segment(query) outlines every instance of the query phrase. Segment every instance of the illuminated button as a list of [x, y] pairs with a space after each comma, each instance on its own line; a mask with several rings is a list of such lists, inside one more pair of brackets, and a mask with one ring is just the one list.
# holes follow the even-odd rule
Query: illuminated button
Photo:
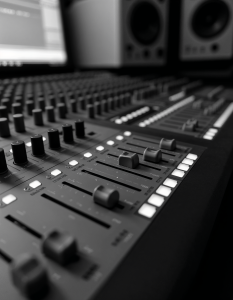
[[160, 195], [168, 197], [169, 196], [171, 192], [171, 188], [161, 185], [156, 191], [156, 193], [160, 194]]
[[124, 134], [126, 136], [131, 136], [132, 133], [129, 131], [125, 131]]
[[139, 127], [145, 127], [147, 125], [143, 122], [141, 122], [140, 124], [139, 122]]
[[148, 218], [152, 218], [156, 211], [156, 208], [155, 207], [148, 204], [143, 204], [139, 210], [138, 213], [143, 216]]
[[214, 133], [210, 131], [206, 132], [206, 135], [213, 137], [215, 136], [215, 133]]
[[143, 122], [147, 125], [150, 125], [152, 123], [148, 120], [146, 120]]
[[13, 150], [12, 149], [8, 150], [12, 153], [13, 153]]
[[70, 161], [69, 164], [70, 166], [74, 166], [78, 165], [78, 161], [74, 160]]
[[156, 206], [160, 207], [163, 203], [164, 202], [164, 198], [161, 196], [154, 194], [153, 193], [149, 199], [148, 198], [148, 203], [149, 203]]
[[182, 164], [182, 163], [178, 165], [177, 169], [184, 171], [188, 171], [189, 170], [189, 166], [186, 164]]
[[120, 135], [118, 135], [117, 137], [116, 135], [116, 139], [120, 141], [124, 139], [124, 137]]
[[55, 177], [61, 174], [62, 172], [58, 169], [54, 170], [51, 172], [51, 175], [55, 176]]
[[114, 145], [114, 141], [110, 140], [106, 142], [108, 143], [107, 144], [111, 146]]
[[34, 189], [40, 186], [41, 184], [42, 183], [37, 180], [34, 181], [29, 184], [30, 187]]
[[43, 138], [43, 141], [46, 141], [46, 137], [43, 136], [42, 140]]
[[188, 165], [193, 165], [193, 160], [186, 158], [181, 162]]
[[213, 138], [214, 137], [207, 135], [205, 135], [204, 134], [203, 139], [212, 140]]
[[92, 156], [92, 153], [88, 152], [84, 154], [84, 157], [89, 158]]
[[17, 199], [14, 195], [10, 194], [2, 198], [2, 202], [6, 205], [7, 205], [13, 202]]
[[133, 115], [132, 114], [128, 114], [126, 117], [129, 119], [133, 119]]
[[114, 121], [116, 122], [114, 123], [118, 124], [122, 124], [122, 120], [120, 119], [118, 119]]
[[212, 132], [216, 134], [218, 131], [218, 130], [214, 128], [210, 128], [209, 131], [210, 132]]
[[33, 145], [31, 144], [33, 143], [30, 142], [26, 143], [27, 148], [28, 147], [31, 147]]
[[186, 158], [193, 160], [197, 160], [198, 156], [194, 154], [191, 154], [191, 153], [187, 155]]
[[96, 150], [99, 151], [103, 151], [104, 149], [104, 147], [100, 145], [101, 146], [96, 147]]
[[121, 119], [121, 121], [126, 122], [128, 121], [128, 118], [125, 116], [124, 115]]
[[175, 169], [172, 173], [171, 175], [182, 178], [185, 174], [184, 171], [179, 170]]
[[172, 188], [176, 187], [177, 183], [177, 181], [169, 178], [168, 178], [162, 183], [165, 185]]

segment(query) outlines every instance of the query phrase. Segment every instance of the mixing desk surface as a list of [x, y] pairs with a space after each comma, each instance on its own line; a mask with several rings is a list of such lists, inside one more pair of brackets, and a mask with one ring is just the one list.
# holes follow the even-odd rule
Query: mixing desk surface
[[196, 272], [232, 171], [232, 158], [233, 143], [230, 129], [233, 125], [233, 90], [222, 85], [210, 86], [200, 81], [170, 77], [155, 78], [151, 76], [143, 77], [116, 76], [106, 73], [77, 73], [60, 75], [7, 79], [0, 81], [0, 257], [0, 283], [1, 299], [47, 299], [51, 300], [156, 299], [181, 298]]

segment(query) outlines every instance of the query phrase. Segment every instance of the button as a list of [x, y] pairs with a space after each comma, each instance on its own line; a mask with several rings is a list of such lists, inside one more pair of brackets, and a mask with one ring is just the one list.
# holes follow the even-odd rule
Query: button
[[144, 151], [143, 156], [143, 160], [146, 161], [156, 163], [160, 162], [162, 159], [162, 151], [160, 150], [155, 150], [148, 148], [147, 147]]
[[44, 136], [42, 138], [43, 142], [47, 140], [46, 139]]
[[122, 124], [122, 120], [120, 119], [116, 119], [115, 122], [117, 124]]
[[171, 174], [171, 175], [182, 178], [183, 176], [184, 178], [185, 173], [183, 171], [175, 169]]
[[184, 171], [188, 171], [189, 170], [189, 166], [185, 164], [182, 164], [182, 163], [178, 165], [177, 169]]
[[94, 202], [107, 208], [112, 208], [116, 206], [118, 204], [120, 195], [118, 191], [113, 189], [107, 188], [101, 185], [100, 185], [96, 187], [93, 192], [93, 198]]
[[42, 183], [37, 180], [34, 181], [29, 184], [30, 187], [34, 189], [40, 186], [41, 184]]
[[14, 196], [15, 195], [9, 194], [7, 195], [2, 198], [2, 202], [6, 205], [8, 205], [18, 199]]
[[167, 178], [163, 183], [163, 184], [172, 188], [176, 187], [177, 183], [177, 181], [169, 178]]
[[213, 138], [213, 137], [206, 134], [206, 135], [203, 136], [203, 139], [212, 140]]
[[119, 157], [118, 161], [119, 165], [129, 168], [134, 169], [139, 165], [139, 158], [138, 154], [134, 153], [130, 153], [125, 151], [123, 153], [119, 155]]
[[160, 194], [160, 195], [168, 197], [169, 196], [171, 192], [171, 188], [163, 186], [162, 184], [156, 191], [156, 193]]
[[89, 158], [92, 156], [92, 153], [88, 152], [84, 154], [84, 157]]
[[65, 124], [62, 126], [63, 134], [63, 138], [65, 143], [73, 143], [74, 139], [73, 141], [73, 129], [71, 124]]
[[53, 260], [61, 265], [65, 265], [68, 263], [73, 262], [78, 259], [78, 254], [77, 256], [78, 249], [77, 244], [75, 238], [71, 235], [67, 233], [63, 233], [56, 230], [54, 230], [45, 237], [42, 244], [42, 250], [45, 255], [49, 258]]
[[77, 137], [80, 138], [84, 138], [85, 136], [85, 130], [84, 121], [82, 120], [79, 120], [75, 121], [75, 132]]
[[190, 153], [185, 157], [192, 160], [197, 160], [198, 156], [196, 154], [192, 154]]
[[70, 166], [74, 166], [78, 165], [78, 161], [74, 160], [70, 161], [69, 164]]
[[55, 177], [61, 174], [62, 172], [58, 169], [54, 170], [51, 172], [51, 175], [55, 176]]
[[5, 156], [4, 150], [1, 148], [0, 149], [0, 174], [2, 174], [8, 171], [8, 169]]
[[59, 149], [60, 147], [60, 139], [59, 132], [58, 130], [54, 128], [49, 128], [47, 134], [48, 132], [48, 137], [49, 147], [52, 149]]
[[16, 164], [24, 164], [28, 162], [27, 156], [25, 144], [23, 141], [13, 141], [11, 144], [12, 151], [14, 160], [15, 165]]
[[31, 137], [32, 151], [32, 155], [37, 156], [41, 156], [45, 155], [45, 152], [43, 139], [42, 135], [38, 134], [36, 134], [32, 136]]
[[188, 165], [193, 165], [194, 161], [193, 163], [193, 160], [186, 158], [181, 162]]
[[117, 138], [116, 139], [120, 141], [121, 141], [125, 138], [123, 136], [119, 135], [115, 137]]
[[171, 150], [175, 150], [176, 148], [176, 140], [174, 139], [169, 140], [164, 138], [162, 138], [160, 142], [160, 149]]
[[98, 151], [103, 151], [104, 149], [104, 147], [100, 145], [101, 146], [97, 146], [96, 149]]
[[30, 299], [36, 297], [36, 299], [39, 295], [42, 297], [46, 295], [48, 291], [49, 282], [47, 273], [45, 268], [38, 258], [31, 254], [25, 253], [16, 258], [11, 265], [11, 275], [14, 285], [19, 289], [22, 294]]
[[156, 211], [156, 208], [155, 207], [148, 204], [143, 204], [139, 210], [138, 211], [139, 214], [147, 218], [152, 218]]
[[108, 143], [107, 144], [111, 146], [114, 145], [114, 141], [110, 140], [106, 142]]
[[124, 135], [128, 137], [131, 136], [132, 133], [130, 131], [126, 131], [125, 130]]
[[0, 137], [8, 137], [10, 136], [10, 132], [9, 123], [7, 118], [0, 118]]
[[146, 124], [144, 122], [140, 122], [142, 123], [139, 123], [139, 127], [146, 127]]
[[158, 207], [160, 207], [164, 202], [164, 197], [160, 196], [156, 194], [152, 194], [148, 200], [146, 201], [149, 203]]

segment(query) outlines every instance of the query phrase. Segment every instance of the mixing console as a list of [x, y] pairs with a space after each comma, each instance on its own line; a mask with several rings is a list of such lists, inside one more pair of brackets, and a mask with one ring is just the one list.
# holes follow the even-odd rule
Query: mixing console
[[[197, 245], [195, 256], [185, 257], [198, 237], [204, 242], [209, 233], [232, 169], [224, 169], [231, 162], [233, 143], [229, 138], [230, 134], [223, 125], [232, 114], [231, 91], [221, 86], [205, 87], [201, 81], [191, 81], [186, 78], [163, 77], [155, 79], [151, 77], [137, 78], [94, 73], [78, 74], [71, 74], [13, 79], [1, 81], [0, 134], [0, 283], [1, 299], [80, 299], [153, 299], [155, 292], [158, 299], [166, 299], [177, 284], [191, 258], [194, 264], [202, 252]], [[225, 144], [224, 155], [220, 150], [220, 143]], [[214, 141], [208, 142], [223, 127]], [[164, 130], [158, 131], [143, 127], [149, 127]], [[148, 277], [153, 276], [152, 286]], [[197, 267], [189, 265], [190, 270]]]

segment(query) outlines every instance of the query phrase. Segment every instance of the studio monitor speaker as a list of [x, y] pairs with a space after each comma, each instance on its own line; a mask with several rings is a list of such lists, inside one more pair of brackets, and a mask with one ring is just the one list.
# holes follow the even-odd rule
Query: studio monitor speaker
[[182, 0], [182, 4], [180, 36], [180, 59], [184, 61], [201, 60], [219, 60], [232, 58], [233, 52], [233, 0]]
[[112, 67], [135, 66], [153, 66], [164, 65], [166, 62], [167, 50], [166, 52], [168, 28], [168, 0], [87, 0], [79, 1], [75, 0], [70, 6], [68, 10], [68, 14], [74, 59], [77, 65], [83, 67]]

